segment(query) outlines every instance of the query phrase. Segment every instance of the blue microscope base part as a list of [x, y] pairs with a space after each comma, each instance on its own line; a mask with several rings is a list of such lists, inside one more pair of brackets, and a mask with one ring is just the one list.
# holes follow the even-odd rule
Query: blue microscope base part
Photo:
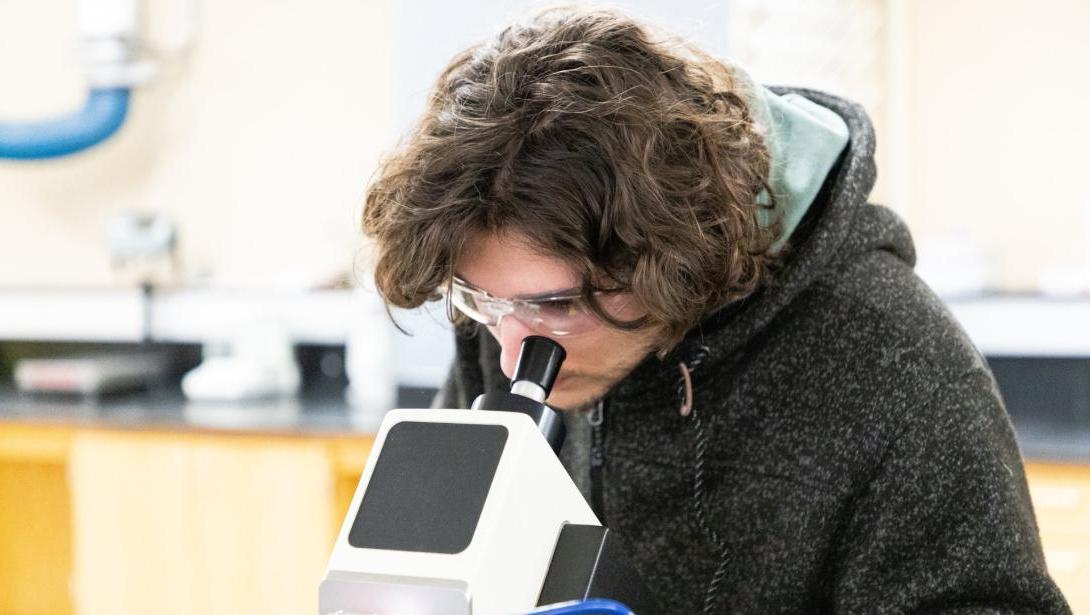
[[635, 615], [633, 611], [623, 604], [613, 600], [595, 598], [586, 600], [568, 602], [544, 606], [529, 612], [524, 615]]

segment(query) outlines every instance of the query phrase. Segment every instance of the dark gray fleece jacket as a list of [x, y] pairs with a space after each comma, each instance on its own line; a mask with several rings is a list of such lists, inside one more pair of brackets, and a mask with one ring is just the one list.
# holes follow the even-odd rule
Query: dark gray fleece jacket
[[[746, 299], [709, 314], [666, 359], [648, 356], [606, 396], [591, 455], [594, 503], [602, 521], [623, 537], [640, 574], [668, 613], [1066, 613], [1070, 611], [1046, 570], [1018, 447], [994, 380], [985, 362], [943, 305], [913, 273], [914, 251], [908, 230], [891, 210], [866, 203], [875, 178], [873, 129], [861, 107], [817, 91], [794, 90], [843, 116], [850, 129], [850, 144], [793, 238], [791, 254], [773, 283]], [[489, 334], [458, 338], [456, 363], [436, 402], [441, 407], [467, 407], [478, 394], [510, 385], [499, 369], [499, 347]], [[693, 411], [686, 417], [679, 412], [684, 391], [680, 362], [691, 372]]]

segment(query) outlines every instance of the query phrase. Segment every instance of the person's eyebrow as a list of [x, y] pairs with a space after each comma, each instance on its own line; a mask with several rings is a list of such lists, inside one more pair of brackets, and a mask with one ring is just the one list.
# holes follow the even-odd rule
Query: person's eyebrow
[[[578, 286], [574, 286], [565, 288], [537, 293], [517, 295], [509, 299], [530, 301], [560, 297], [572, 296], [581, 294], [582, 289]], [[455, 273], [454, 277], [465, 285], [474, 290], [487, 293], [486, 291], [463, 276]]]

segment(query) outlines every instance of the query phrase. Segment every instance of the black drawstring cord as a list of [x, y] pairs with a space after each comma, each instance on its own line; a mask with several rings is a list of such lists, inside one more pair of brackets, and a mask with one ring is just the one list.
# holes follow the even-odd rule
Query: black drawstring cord
[[682, 417], [691, 418], [696, 435], [693, 476], [693, 502], [697, 523], [702, 530], [719, 550], [719, 564], [709, 580], [706, 588], [702, 612], [706, 615], [712, 613], [717, 600], [721, 584], [726, 572], [729, 561], [729, 553], [724, 541], [708, 522], [703, 497], [705, 470], [705, 456], [707, 445], [707, 435], [702, 417], [694, 410], [692, 374], [710, 354], [710, 348], [703, 346], [689, 363], [679, 362], [681, 376], [677, 390], [678, 397], [681, 401], [679, 413]]

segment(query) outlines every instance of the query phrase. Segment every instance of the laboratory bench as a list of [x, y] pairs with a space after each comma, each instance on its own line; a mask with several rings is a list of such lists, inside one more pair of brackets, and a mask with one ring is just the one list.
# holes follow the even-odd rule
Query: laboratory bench
[[[302, 613], [316, 609], [318, 582], [370, 449], [380, 417], [351, 407], [339, 391], [309, 392], [298, 399], [228, 404], [187, 402], [176, 388], [100, 399], [30, 396], [0, 387], [0, 613]], [[1070, 425], [1024, 416], [1017, 394], [1012, 407], [1050, 569], [1077, 612], [1090, 612], [1090, 434]], [[403, 388], [398, 401], [402, 407], [423, 407], [431, 391]], [[1019, 376], [1018, 364], [998, 365], [1001, 384]]]

